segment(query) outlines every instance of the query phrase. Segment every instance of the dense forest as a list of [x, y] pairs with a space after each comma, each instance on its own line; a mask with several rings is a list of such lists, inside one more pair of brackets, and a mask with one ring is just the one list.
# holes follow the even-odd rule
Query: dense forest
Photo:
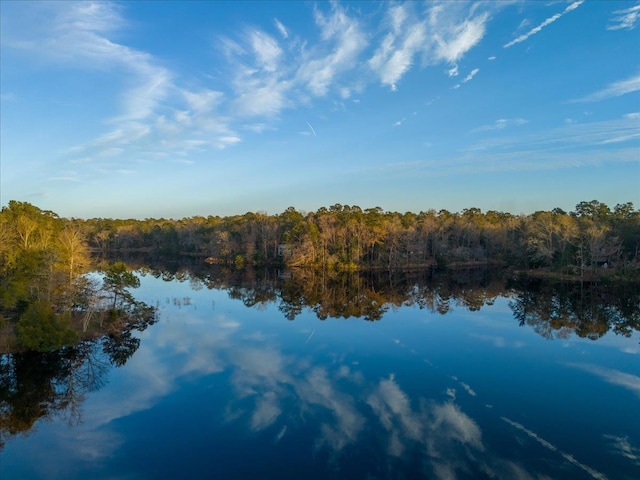
[[[581, 276], [604, 270], [628, 275], [640, 269], [640, 212], [629, 202], [612, 207], [594, 200], [579, 203], [572, 213], [557, 209], [521, 215], [470, 208], [456, 214], [445, 210], [400, 213], [338, 204], [309, 213], [300, 212], [291, 207], [279, 214], [250, 213], [234, 216], [197, 216], [178, 220], [168, 219], [120, 220], [113, 219], [63, 220], [65, 236], [62, 244], [66, 257], [73, 256], [73, 241], [86, 241], [95, 256], [110, 257], [135, 252], [148, 252], [166, 256], [189, 255], [202, 257], [211, 262], [241, 267], [282, 265], [290, 267], [308, 267], [341, 270], [401, 269], [443, 266], [494, 264], [523, 269], [544, 269]], [[52, 222], [56, 214], [35, 209], [28, 213], [28, 205], [11, 201], [0, 215], [0, 234], [7, 238], [3, 252], [18, 244], [25, 249], [52, 236]], [[70, 272], [79, 265], [73, 262], [69, 264]]]
[[522, 269], [547, 269], [569, 274], [583, 275], [605, 270], [628, 274], [640, 269], [640, 210], [635, 210], [632, 203], [618, 204], [613, 208], [595, 200], [579, 203], [572, 213], [557, 209], [521, 215], [470, 208], [456, 214], [445, 210], [400, 213], [338, 204], [309, 213], [300, 212], [291, 207], [280, 214], [250, 213], [234, 216], [197, 216], [178, 220], [168, 219], [123, 220], [119, 219], [61, 219], [54, 213], [41, 210], [27, 203], [12, 201], [0, 213], [0, 267], [4, 268], [16, 257], [29, 251], [28, 256], [55, 246], [57, 267], [64, 263], [68, 279], [89, 263], [90, 252], [94, 257], [111, 258], [130, 253], [150, 253], [166, 256], [190, 255], [202, 257], [209, 262], [241, 267], [262, 266], [312, 267], [333, 270], [385, 270], [443, 266], [496, 264]]

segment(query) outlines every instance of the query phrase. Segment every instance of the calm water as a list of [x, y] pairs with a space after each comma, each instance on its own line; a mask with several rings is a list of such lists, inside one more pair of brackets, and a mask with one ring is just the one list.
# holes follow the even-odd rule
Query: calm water
[[[489, 285], [475, 289], [458, 285], [455, 294], [429, 293], [429, 286], [412, 286], [416, 291], [392, 302], [379, 298], [369, 285], [346, 285], [346, 295], [366, 311], [373, 321], [309, 301], [311, 293], [292, 287], [285, 293], [269, 283], [257, 289], [238, 287], [215, 288], [184, 273], [180, 275], [144, 275], [135, 297], [159, 308], [159, 322], [117, 344], [124, 351], [116, 368], [105, 354], [104, 343], [87, 344], [77, 357], [51, 360], [24, 360], [11, 367], [8, 355], [3, 357], [3, 383], [11, 374], [20, 379], [23, 397], [12, 400], [13, 408], [49, 410], [30, 414], [34, 425], [13, 436], [5, 432], [0, 458], [0, 479], [84, 479], [226, 478], [341, 479], [475, 478], [640, 479], [640, 336], [633, 328], [629, 337], [594, 326], [575, 325], [575, 314], [562, 309], [562, 297], [549, 296], [549, 305], [534, 307], [526, 294], [505, 290], [494, 292]], [[601, 303], [586, 316], [612, 308], [599, 294]], [[50, 361], [66, 372], [57, 374]]]

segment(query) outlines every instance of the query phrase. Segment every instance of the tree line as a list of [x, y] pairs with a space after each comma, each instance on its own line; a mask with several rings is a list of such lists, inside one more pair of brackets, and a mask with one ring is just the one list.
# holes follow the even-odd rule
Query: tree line
[[94, 252], [105, 257], [134, 252], [149, 252], [160, 255], [190, 255], [206, 258], [209, 262], [239, 267], [284, 265], [290, 267], [322, 268], [332, 270], [404, 269], [437, 266], [496, 264], [522, 269], [547, 269], [570, 275], [588, 276], [603, 270], [629, 275], [640, 269], [640, 213], [630, 202], [611, 207], [595, 200], [579, 203], [571, 213], [556, 209], [523, 215], [469, 208], [459, 212], [429, 210], [403, 213], [338, 204], [309, 213], [301, 212], [292, 207], [279, 214], [269, 215], [260, 212], [231, 216], [196, 216], [177, 220], [169, 219], [122, 220], [106, 219], [73, 220], [73, 224], [83, 232]]
[[75, 273], [90, 263], [90, 256], [107, 257], [143, 252], [167, 256], [189, 255], [206, 258], [209, 262], [239, 267], [266, 266], [308, 267], [335, 270], [405, 269], [438, 266], [497, 264], [524, 269], [544, 268], [568, 274], [583, 274], [605, 269], [628, 274], [640, 269], [640, 212], [629, 202], [611, 207], [594, 200], [579, 203], [571, 213], [556, 209], [523, 215], [469, 208], [459, 212], [429, 210], [403, 213], [338, 204], [309, 213], [301, 212], [292, 207], [272, 216], [262, 212], [231, 216], [197, 216], [180, 219], [61, 219], [53, 212], [42, 211], [27, 203], [11, 201], [0, 213], [0, 261], [4, 263], [22, 252], [55, 245], [56, 259], [48, 259], [71, 283]]

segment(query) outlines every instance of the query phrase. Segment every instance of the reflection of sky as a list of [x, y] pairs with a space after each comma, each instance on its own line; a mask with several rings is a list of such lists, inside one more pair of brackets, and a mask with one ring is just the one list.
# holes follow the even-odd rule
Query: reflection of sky
[[190, 288], [189, 283], [173, 283], [145, 277], [139, 298], [160, 307], [160, 322], [141, 333], [141, 347], [123, 368], [111, 370], [107, 386], [86, 396], [82, 425], [69, 429], [58, 421], [43, 423], [25, 439], [11, 439], [2, 454], [1, 478], [170, 478], [174, 473], [191, 478], [213, 476], [244, 478], [279, 474], [279, 478], [367, 478], [395, 478], [403, 474], [443, 479], [484, 477], [519, 479], [568, 476], [575, 478], [615, 478], [614, 472], [625, 472], [630, 478], [640, 473], [640, 434], [627, 417], [640, 406], [637, 356], [626, 353], [638, 340], [621, 337], [602, 343], [582, 339], [546, 340], [513, 320], [504, 298], [476, 313], [457, 308], [443, 316], [412, 307], [391, 311], [381, 321], [372, 323], [353, 318], [320, 320], [305, 312], [292, 322], [285, 320], [274, 304], [248, 310], [240, 301], [229, 300], [225, 292]]

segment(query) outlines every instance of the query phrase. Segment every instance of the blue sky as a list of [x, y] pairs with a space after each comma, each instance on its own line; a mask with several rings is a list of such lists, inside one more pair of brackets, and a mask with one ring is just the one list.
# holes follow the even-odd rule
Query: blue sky
[[402, 211], [478, 208], [524, 213], [557, 207], [572, 210], [579, 201], [597, 199], [610, 205], [630, 201], [640, 207], [640, 2], [593, 1], [365, 2], [17, 2], [1, 1], [0, 204], [19, 199], [68, 217], [174, 217], [241, 214], [250, 211], [280, 212], [290, 206], [306, 212], [337, 203]]

